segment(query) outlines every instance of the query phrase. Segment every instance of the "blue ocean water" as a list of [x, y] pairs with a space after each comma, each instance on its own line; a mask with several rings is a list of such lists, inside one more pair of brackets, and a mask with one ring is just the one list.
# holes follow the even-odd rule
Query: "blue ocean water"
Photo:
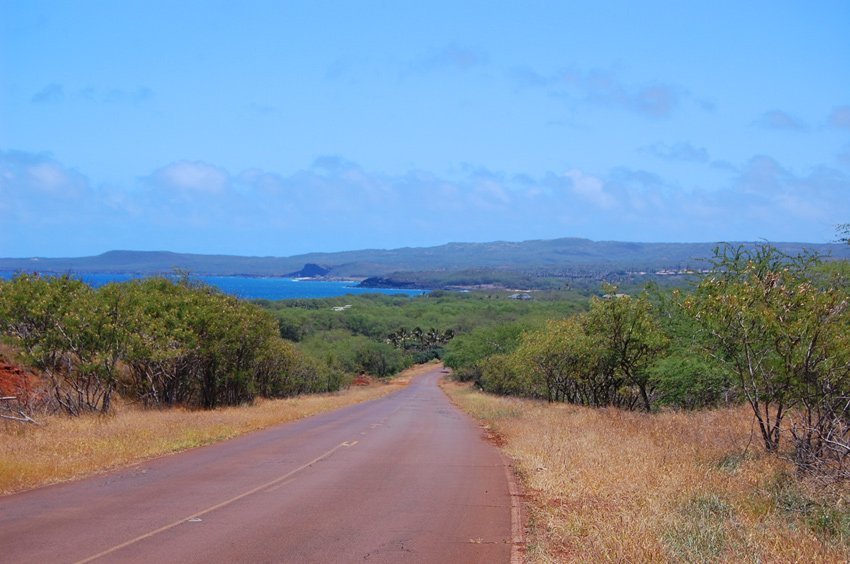
[[[226, 276], [192, 276], [191, 279], [216, 287], [226, 293], [245, 299], [258, 299], [279, 300], [305, 298], [326, 298], [354, 294], [378, 293], [392, 295], [422, 295], [427, 290], [411, 290], [358, 288], [355, 281], [324, 281], [277, 278]], [[75, 277], [96, 288], [112, 282], [123, 282], [144, 277], [140, 275], [126, 274], [76, 274]], [[16, 273], [5, 271], [0, 271], [0, 278], [9, 279]]]

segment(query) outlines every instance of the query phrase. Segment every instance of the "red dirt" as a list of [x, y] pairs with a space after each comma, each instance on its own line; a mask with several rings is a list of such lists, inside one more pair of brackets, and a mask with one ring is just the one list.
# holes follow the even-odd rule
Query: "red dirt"
[[373, 384], [377, 381], [374, 377], [369, 376], [365, 374], [360, 374], [353, 380], [352, 385], [355, 386], [369, 386]]
[[35, 375], [30, 372], [25, 371], [22, 367], [0, 359], [0, 397], [16, 397], [18, 403], [22, 406], [27, 406], [31, 405], [43, 395], [42, 384], [41, 380]]

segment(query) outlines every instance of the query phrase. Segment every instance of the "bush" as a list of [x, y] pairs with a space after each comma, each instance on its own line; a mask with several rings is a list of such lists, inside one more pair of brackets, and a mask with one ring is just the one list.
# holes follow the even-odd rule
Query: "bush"
[[[70, 277], [45, 277], [21, 275], [0, 285], [0, 332], [21, 349], [26, 360], [49, 379], [55, 400], [68, 414], [110, 410], [112, 395], [117, 390], [148, 405], [183, 405], [208, 408], [250, 402], [257, 394], [275, 396], [320, 388], [335, 389], [344, 381], [330, 371], [319, 371], [307, 364], [298, 350], [280, 339], [280, 325], [274, 316], [259, 307], [204, 286], [158, 278], [108, 285], [96, 290]], [[320, 385], [315, 382], [316, 372], [326, 377]]]

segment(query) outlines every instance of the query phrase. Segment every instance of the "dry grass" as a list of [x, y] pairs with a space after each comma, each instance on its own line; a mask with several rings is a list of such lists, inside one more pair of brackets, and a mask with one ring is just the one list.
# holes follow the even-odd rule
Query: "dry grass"
[[647, 414], [559, 405], [485, 395], [461, 384], [445, 383], [444, 388], [458, 405], [478, 418], [498, 436], [500, 445], [513, 460], [526, 490], [529, 528], [527, 556], [530, 562], [601, 561], [644, 562], [650, 561], [745, 562], [848, 561], [850, 514], [842, 505], [842, 492], [831, 491], [829, 498], [793, 478], [789, 464], [778, 457], [765, 455], [755, 438], [747, 450], [751, 429], [751, 413], [742, 408], [690, 413]]
[[39, 419], [40, 427], [9, 422], [0, 423], [0, 493], [5, 494], [51, 483], [69, 480], [146, 459], [216, 442], [253, 431], [384, 396], [407, 384], [415, 374], [434, 368], [417, 366], [403, 373], [388, 384], [382, 383], [361, 387], [353, 387], [340, 393], [305, 396], [280, 400], [260, 400], [251, 406], [226, 408], [212, 411], [193, 411], [174, 409], [160, 411], [125, 408], [110, 416], [87, 416], [76, 418], [57, 416]]

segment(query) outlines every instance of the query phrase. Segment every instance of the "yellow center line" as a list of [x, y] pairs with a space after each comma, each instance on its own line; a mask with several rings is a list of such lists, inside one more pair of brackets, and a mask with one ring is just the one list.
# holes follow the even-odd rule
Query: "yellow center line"
[[166, 525], [122, 543], [82, 560], [77, 561], [76, 564], [82, 564], [90, 562], [173, 528], [190, 520], [195, 519], [240, 500], [266, 488], [273, 486], [289, 478], [301, 471], [328, 457], [341, 448], [348, 448], [356, 445], [359, 441], [346, 441], [334, 447], [321, 455], [286, 474], [272, 480], [236, 496]]

